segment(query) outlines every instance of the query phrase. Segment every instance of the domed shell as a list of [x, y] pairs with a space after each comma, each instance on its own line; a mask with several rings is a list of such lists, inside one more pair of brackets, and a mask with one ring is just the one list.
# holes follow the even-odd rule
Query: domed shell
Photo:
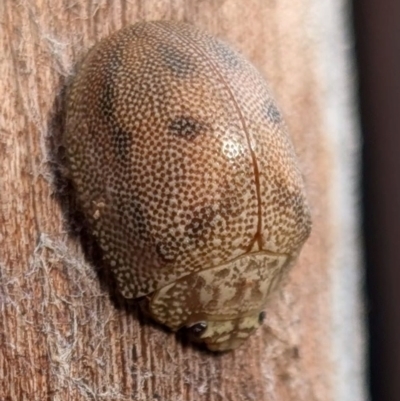
[[264, 80], [252, 65], [224, 43], [188, 24], [160, 21], [139, 23], [121, 30], [98, 43], [85, 58], [68, 92], [66, 128], [66, 145], [71, 177], [82, 209], [104, 253], [105, 260], [114, 272], [121, 292], [127, 298], [135, 298], [153, 293], [183, 277], [226, 264], [246, 254], [262, 252], [290, 257], [297, 254], [310, 232], [311, 222], [303, 182], [292, 145], [279, 111]]

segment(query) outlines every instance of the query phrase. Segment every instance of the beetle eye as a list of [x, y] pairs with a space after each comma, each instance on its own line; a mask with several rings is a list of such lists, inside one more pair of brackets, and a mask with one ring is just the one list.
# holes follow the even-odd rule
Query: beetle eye
[[203, 321], [204, 322], [199, 322], [187, 327], [188, 328], [186, 328], [188, 332], [196, 337], [200, 337], [205, 331], [207, 328], [207, 323]]
[[260, 325], [264, 322], [266, 315], [265, 311], [261, 311], [263, 312], [260, 312], [258, 319]]

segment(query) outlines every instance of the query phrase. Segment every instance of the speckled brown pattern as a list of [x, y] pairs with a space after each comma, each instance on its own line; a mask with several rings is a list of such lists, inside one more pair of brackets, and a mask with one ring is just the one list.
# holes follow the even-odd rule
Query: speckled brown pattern
[[[211, 279], [220, 266], [241, 258], [260, 261], [257, 270], [270, 269], [264, 254], [287, 262], [278, 264], [283, 268], [295, 256], [310, 233], [311, 223], [301, 175], [297, 166], [295, 154], [278, 109], [270, 95], [264, 80], [246, 60], [221, 42], [189, 25], [170, 22], [139, 23], [124, 29], [102, 41], [91, 50], [80, 69], [69, 91], [67, 107], [66, 144], [71, 174], [82, 207], [104, 252], [106, 261], [114, 271], [122, 294], [129, 299], [154, 293], [151, 299], [160, 299], [158, 290], [186, 276], [207, 270]], [[183, 319], [177, 323], [172, 299], [163, 299], [172, 317], [161, 320], [149, 305], [153, 317], [174, 329], [193, 323], [190, 317], [190, 303]], [[264, 290], [255, 309], [244, 311], [238, 305], [236, 318], [258, 314], [262, 309], [269, 290]], [[229, 290], [244, 285], [236, 278], [225, 281], [226, 291], [220, 295], [222, 303], [231, 301]], [[232, 315], [215, 318], [206, 314], [205, 321], [233, 320]], [[273, 277], [265, 274], [265, 280], [272, 280], [281, 275], [279, 268]], [[256, 289], [260, 284], [253, 280], [249, 285]]]

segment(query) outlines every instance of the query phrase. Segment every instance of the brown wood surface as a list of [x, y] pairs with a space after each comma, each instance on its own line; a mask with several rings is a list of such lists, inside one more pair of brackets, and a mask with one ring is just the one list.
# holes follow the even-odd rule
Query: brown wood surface
[[[0, 401], [36, 400], [200, 400], [298, 400], [333, 400], [331, 292], [328, 268], [334, 239], [331, 227], [328, 199], [331, 183], [329, 168], [331, 155], [323, 139], [324, 128], [319, 100], [321, 95], [313, 44], [308, 35], [309, 2], [297, 0], [251, 0], [247, 1], [179, 0], [103, 0], [0, 0], [0, 7], [0, 250]], [[85, 261], [80, 243], [71, 234], [55, 193], [60, 190], [54, 182], [55, 156], [54, 138], [59, 130], [60, 102], [57, 97], [79, 58], [99, 39], [127, 24], [151, 19], [173, 19], [191, 22], [226, 40], [246, 55], [268, 79], [286, 118], [302, 164], [313, 213], [313, 232], [284, 287], [275, 295], [268, 306], [266, 323], [248, 343], [237, 351], [218, 356], [206, 353], [178, 341], [174, 335], [138, 319], [135, 308], [115, 305], [91, 264]]]

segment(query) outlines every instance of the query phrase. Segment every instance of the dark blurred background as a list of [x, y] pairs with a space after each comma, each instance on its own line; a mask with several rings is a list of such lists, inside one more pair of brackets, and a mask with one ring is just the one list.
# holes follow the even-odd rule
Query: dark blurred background
[[359, 93], [363, 146], [363, 221], [367, 275], [366, 287], [368, 304], [366, 308], [369, 328], [369, 384], [372, 401], [400, 401], [400, 0], [353, 0], [353, 13], [356, 41], [357, 64], [359, 77]]

